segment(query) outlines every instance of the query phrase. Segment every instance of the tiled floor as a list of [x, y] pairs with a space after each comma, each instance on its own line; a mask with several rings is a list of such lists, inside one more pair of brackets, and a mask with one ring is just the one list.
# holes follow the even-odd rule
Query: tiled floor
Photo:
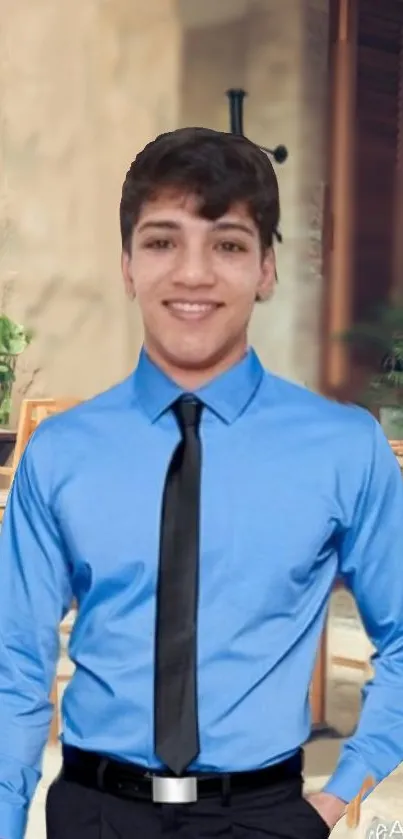
[[[370, 827], [378, 818], [378, 832], [373, 830], [372, 835], [373, 839], [403, 838], [403, 763], [400, 768], [375, 789], [363, 804], [360, 827], [354, 831], [348, 829], [344, 818], [333, 832], [334, 839], [370, 839]], [[333, 666], [329, 669], [328, 720], [345, 736], [354, 728], [360, 708], [360, 688], [363, 677], [357, 671]], [[367, 642], [360, 629], [348, 599], [343, 594], [336, 600], [331, 614], [329, 647], [333, 652], [347, 651], [351, 657], [367, 656]], [[308, 791], [320, 789], [335, 767], [340, 747], [343, 740], [316, 740], [306, 747], [306, 785]], [[45, 839], [44, 808], [47, 786], [58, 772], [60, 764], [60, 754], [57, 748], [47, 750], [45, 757], [44, 774], [31, 809], [28, 831], [26, 839]], [[388, 822], [395, 825], [393, 833], [386, 833], [381, 827]]]

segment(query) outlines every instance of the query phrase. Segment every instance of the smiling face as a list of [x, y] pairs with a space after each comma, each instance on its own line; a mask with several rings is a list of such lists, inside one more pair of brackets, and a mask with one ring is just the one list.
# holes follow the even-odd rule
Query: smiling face
[[256, 297], [266, 299], [271, 293], [275, 279], [274, 255], [271, 248], [263, 254], [258, 230], [245, 205], [235, 206], [214, 222], [198, 216], [196, 197], [164, 191], [154, 200], [145, 203], [133, 231], [131, 253], [123, 252], [122, 266], [126, 289], [130, 297], [137, 297], [144, 325], [145, 348], [154, 362], [182, 386], [194, 389], [228, 368], [241, 359], [247, 349], [247, 330]]

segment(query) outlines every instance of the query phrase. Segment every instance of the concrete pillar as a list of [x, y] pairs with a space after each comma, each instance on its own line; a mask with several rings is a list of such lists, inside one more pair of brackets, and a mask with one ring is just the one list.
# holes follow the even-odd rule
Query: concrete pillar
[[225, 92], [228, 87], [244, 87], [249, 94], [245, 102], [245, 134], [259, 144], [271, 147], [283, 142], [289, 149], [289, 158], [285, 164], [276, 167], [280, 185], [284, 243], [277, 248], [279, 283], [274, 299], [269, 303], [257, 306], [252, 324], [251, 337], [265, 364], [278, 373], [316, 388], [319, 380], [320, 327], [322, 292], [322, 228], [325, 167], [328, 34], [328, 3], [324, 0], [255, 0], [225, 5], [186, 0], [186, 9], [181, 124], [198, 124], [228, 130], [228, 108]]
[[284, 241], [277, 249], [279, 284], [274, 298], [268, 305], [256, 307], [252, 335], [266, 364], [278, 373], [315, 388], [319, 381], [320, 327], [322, 296], [322, 233], [326, 138], [326, 114], [328, 31], [328, 3], [323, 0], [287, 0], [283, 3], [255, 2], [249, 25], [248, 55], [246, 85], [251, 94], [248, 109], [249, 134], [260, 144], [272, 147], [283, 142], [289, 150], [289, 159], [276, 169], [279, 178], [282, 215], [281, 229]]
[[20, 364], [15, 407], [23, 394], [87, 396], [106, 387], [126, 373], [132, 364], [141, 339], [137, 319], [128, 313], [120, 277], [120, 249], [118, 211], [121, 187], [128, 165], [140, 148], [157, 133], [177, 126], [181, 53], [180, 32], [173, 0], [84, 0], [19, 0], [15, 3], [0, 0], [0, 304], [10, 315], [33, 326], [37, 337]]

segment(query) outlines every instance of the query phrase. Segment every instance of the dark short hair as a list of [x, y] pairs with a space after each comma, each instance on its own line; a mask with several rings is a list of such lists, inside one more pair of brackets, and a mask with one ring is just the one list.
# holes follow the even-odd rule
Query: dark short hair
[[210, 220], [216, 220], [226, 213], [232, 205], [238, 202], [245, 203], [258, 228], [263, 249], [270, 247], [278, 233], [280, 213], [278, 182], [272, 165], [267, 155], [255, 144], [243, 136], [196, 127], [179, 129], [159, 136], [142, 150], [131, 164], [123, 185], [120, 209], [120, 224], [123, 250], [130, 252], [132, 234], [144, 203], [153, 199], [162, 188], [172, 187], [194, 194], [200, 199], [199, 215]]

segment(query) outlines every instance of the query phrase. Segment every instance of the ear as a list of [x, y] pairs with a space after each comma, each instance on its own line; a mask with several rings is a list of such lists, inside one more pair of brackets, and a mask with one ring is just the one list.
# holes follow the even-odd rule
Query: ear
[[261, 270], [261, 274], [256, 293], [257, 300], [266, 301], [271, 297], [275, 286], [276, 278], [276, 263], [274, 249], [271, 247], [265, 251], [262, 261]]
[[132, 272], [132, 263], [130, 254], [125, 250], [123, 249], [121, 259], [121, 267], [124, 283], [126, 293], [130, 300], [134, 299], [136, 295], [133, 277]]

